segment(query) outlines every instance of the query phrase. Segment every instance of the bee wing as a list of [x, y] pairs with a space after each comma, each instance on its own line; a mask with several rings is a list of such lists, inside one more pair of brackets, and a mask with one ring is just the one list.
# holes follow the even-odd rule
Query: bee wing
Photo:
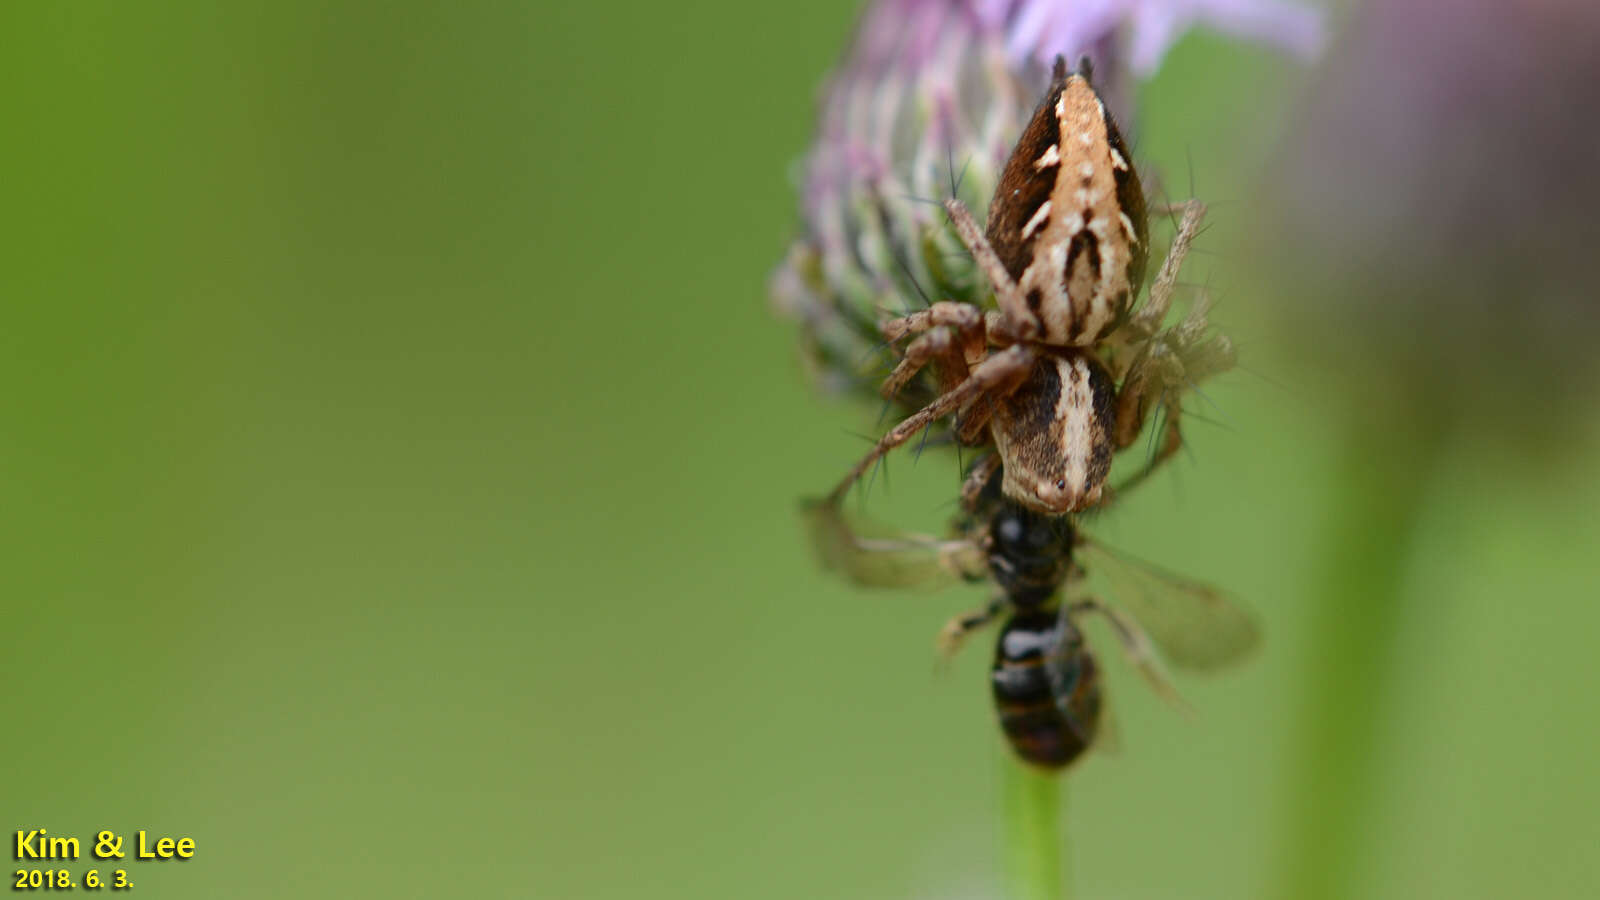
[[1149, 638], [1175, 667], [1201, 671], [1217, 669], [1246, 657], [1260, 642], [1260, 629], [1254, 617], [1211, 586], [1179, 576], [1112, 550], [1085, 537], [1077, 549], [1090, 574], [1101, 573], [1110, 589], [1108, 599], [1129, 615]]
[[1099, 613], [1110, 624], [1127, 660], [1161, 699], [1185, 716], [1192, 716], [1194, 712], [1172, 684], [1161, 662], [1152, 651], [1150, 638], [1131, 617], [1119, 610], [1091, 599], [1063, 607], [1063, 615], [1074, 615], [1084, 613]]
[[969, 540], [944, 540], [928, 535], [894, 531], [853, 516], [847, 517], [838, 504], [814, 500], [804, 502], [802, 510], [814, 551], [824, 567], [840, 573], [858, 585], [869, 587], [945, 586], [961, 580], [984, 577], [987, 570], [981, 551]]
[[[1058, 612], [1057, 641], [1044, 659], [1045, 670], [1058, 711], [1074, 734], [1087, 748], [1114, 750], [1120, 747], [1120, 740], [1105, 704], [1105, 688], [1098, 661], [1085, 645], [1086, 637], [1063, 608]], [[1082, 718], [1083, 711], [1074, 708], [1072, 701], [1083, 679], [1088, 679], [1099, 699], [1093, 718], [1087, 721]]]
[[1090, 749], [1093, 753], [1111, 758], [1117, 758], [1124, 755], [1124, 745], [1123, 732], [1115, 704], [1111, 702], [1107, 686], [1102, 686], [1102, 706], [1099, 722], [1093, 744]]

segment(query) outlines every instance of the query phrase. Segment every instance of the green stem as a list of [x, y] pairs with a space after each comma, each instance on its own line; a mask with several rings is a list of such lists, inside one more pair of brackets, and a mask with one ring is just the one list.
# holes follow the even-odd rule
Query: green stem
[[1313, 578], [1309, 652], [1283, 820], [1285, 824], [1277, 896], [1299, 900], [1331, 900], [1352, 895], [1353, 860], [1363, 857], [1368, 809], [1377, 798], [1381, 748], [1379, 728], [1385, 709], [1386, 689], [1398, 649], [1395, 644], [1404, 579], [1413, 548], [1413, 535], [1424, 499], [1425, 475], [1435, 461], [1446, 431], [1437, 423], [1388, 421], [1360, 423], [1349, 429], [1339, 497], [1330, 507], [1324, 562]]
[[1059, 775], [1041, 773], [1008, 754], [1005, 769], [1004, 809], [1005, 813], [1006, 873], [1011, 896], [1017, 900], [1065, 900], [1066, 894], [1063, 860], [1065, 843], [1060, 824], [1064, 793]]

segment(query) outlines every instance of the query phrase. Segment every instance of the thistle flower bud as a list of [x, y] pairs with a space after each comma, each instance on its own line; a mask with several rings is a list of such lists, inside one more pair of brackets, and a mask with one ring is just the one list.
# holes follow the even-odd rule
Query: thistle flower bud
[[1097, 89], [1122, 121], [1130, 119], [1132, 77], [1152, 72], [1184, 29], [1197, 24], [1272, 44], [1303, 56], [1314, 51], [1321, 39], [1320, 20], [1308, 10], [1268, 0], [881, 0], [867, 8], [850, 49], [823, 93], [818, 138], [804, 162], [801, 191], [802, 233], [773, 277], [772, 296], [780, 315], [798, 321], [810, 373], [826, 391], [872, 390], [871, 371], [882, 364], [877, 320], [924, 305], [924, 296], [990, 305], [990, 293], [945, 217], [939, 201], [954, 195], [978, 213], [986, 209], [1003, 165], [1047, 81], [1048, 65], [1056, 55], [1091, 58]]

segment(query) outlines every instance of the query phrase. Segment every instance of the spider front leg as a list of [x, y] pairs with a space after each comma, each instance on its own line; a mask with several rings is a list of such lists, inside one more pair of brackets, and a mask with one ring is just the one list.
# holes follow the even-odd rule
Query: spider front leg
[[919, 334], [940, 326], [955, 327], [968, 341], [974, 337], [981, 342], [983, 336], [984, 316], [982, 310], [971, 304], [948, 301], [932, 303], [928, 308], [902, 316], [883, 320], [878, 327], [885, 338], [892, 343], [912, 334]]
[[958, 199], [952, 198], [944, 202], [944, 206], [961, 239], [992, 286], [1001, 315], [997, 324], [1005, 342], [1034, 339], [1039, 334], [1040, 324], [1028, 307], [1022, 292], [1016, 284], [968, 210]]
[[829, 502], [838, 503], [852, 485], [879, 459], [891, 450], [907, 442], [923, 428], [987, 395], [996, 394], [1003, 395], [1015, 390], [1031, 369], [1035, 361], [1034, 351], [1026, 345], [1015, 345], [985, 359], [975, 367], [967, 379], [897, 425], [881, 438], [835, 487], [828, 497]]
[[919, 372], [930, 363], [935, 363], [941, 392], [953, 389], [970, 375], [970, 365], [981, 359], [985, 348], [985, 317], [981, 310], [972, 305], [947, 301], [934, 304], [928, 309], [883, 322], [879, 328], [891, 343], [911, 334], [920, 334], [907, 348], [903, 358], [883, 383], [880, 390], [885, 399], [892, 399]]

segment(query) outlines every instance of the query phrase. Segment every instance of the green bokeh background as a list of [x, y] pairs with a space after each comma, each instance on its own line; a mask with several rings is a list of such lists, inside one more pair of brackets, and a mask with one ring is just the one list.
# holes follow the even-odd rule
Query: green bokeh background
[[[0, 830], [42, 828], [89, 843], [98, 829], [194, 837], [195, 860], [128, 865], [137, 897], [982, 897], [998, 889], [1000, 746], [987, 700], [982, 648], [935, 676], [931, 639], [944, 618], [981, 600], [978, 592], [860, 594], [817, 571], [805, 550], [794, 503], [828, 484], [858, 452], [871, 412], [822, 401], [802, 383], [789, 326], [770, 317], [764, 283], [794, 229], [793, 163], [809, 140], [816, 87], [848, 37], [856, 3], [754, 4], [401, 3], [7, 4], [0, 16], [6, 222], [0, 274], [0, 559], [8, 733], [0, 759]], [[1600, 876], [1594, 648], [1600, 457], [1592, 428], [1555, 463], [1528, 467], [1511, 444], [1451, 441], [1418, 469], [1419, 521], [1403, 534], [1405, 605], [1393, 617], [1372, 738], [1380, 764], [1325, 791], [1360, 810], [1359, 839], [1339, 863], [1351, 896], [1591, 896]], [[1194, 263], [1234, 292], [1220, 319], [1243, 338], [1251, 367], [1208, 390], [1228, 427], [1192, 427], [1193, 455], [1102, 525], [1110, 542], [1229, 587], [1262, 614], [1270, 637], [1259, 659], [1222, 679], [1182, 682], [1200, 719], [1174, 716], [1113, 663], [1120, 747], [1069, 776], [1072, 871], [1081, 896], [1235, 898], [1277, 891], [1287, 846], [1321, 802], [1300, 769], [1320, 619], [1313, 613], [1330, 513], [1351, 503], [1343, 425], [1322, 400], [1338, 381], [1275, 355], [1259, 287], [1223, 254]], [[1240, 196], [1270, 152], [1297, 84], [1286, 62], [1212, 38], [1187, 38], [1143, 94], [1140, 154], [1173, 183], [1191, 166], [1208, 197]], [[953, 465], [899, 462], [884, 514], [931, 529], [948, 514]], [[1246, 228], [1219, 203], [1217, 239]]]

